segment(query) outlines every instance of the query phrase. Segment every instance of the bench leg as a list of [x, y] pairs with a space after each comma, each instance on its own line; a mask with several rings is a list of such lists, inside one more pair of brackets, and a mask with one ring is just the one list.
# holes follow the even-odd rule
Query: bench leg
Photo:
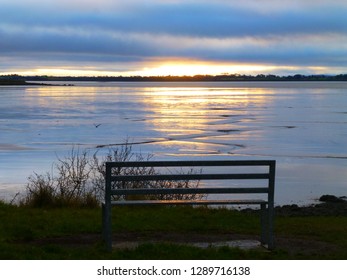
[[267, 234], [268, 225], [267, 224], [268, 220], [267, 218], [268, 214], [267, 212], [267, 208], [265, 204], [261, 204], [261, 211], [260, 215], [261, 221], [261, 244], [264, 245], [268, 243]]
[[274, 228], [274, 209], [273, 205], [269, 205], [268, 210], [268, 218], [267, 216], [268, 222], [268, 239], [267, 241], [268, 245], [268, 249], [272, 250], [273, 248], [274, 250], [274, 238], [273, 234]]
[[105, 212], [105, 205], [103, 202], [101, 206], [102, 206], [102, 240], [105, 241], [106, 241], [106, 228], [105, 230], [106, 225]]
[[104, 243], [105, 241], [106, 249], [109, 251], [113, 250], [112, 249], [112, 237], [111, 218], [111, 207], [106, 205], [107, 204], [102, 204], [102, 236]]
[[267, 245], [268, 249], [272, 250], [274, 247], [273, 226], [274, 214], [273, 207], [269, 206], [267, 208], [265, 204], [262, 204], [261, 207], [261, 244], [263, 245]]

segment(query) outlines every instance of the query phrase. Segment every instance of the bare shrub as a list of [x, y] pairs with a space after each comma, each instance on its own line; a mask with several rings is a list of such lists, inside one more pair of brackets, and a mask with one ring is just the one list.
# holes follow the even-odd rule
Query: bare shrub
[[[198, 188], [201, 181], [197, 180], [184, 180], [176, 181], [166, 180], [164, 181], [156, 181], [149, 185], [153, 188], [172, 188], [179, 189], [194, 188]], [[156, 199], [165, 200], [196, 200], [201, 199], [205, 196], [202, 194], [160, 194], [162, 195], [157, 195]], [[199, 171], [193, 170], [195, 169], [191, 169], [188, 171], [181, 170], [174, 172], [177, 174], [196, 174], [200, 172], [201, 174], [201, 170]], [[153, 197], [150, 198], [153, 199]]]
[[72, 206], [81, 206], [94, 207], [98, 205], [99, 201], [95, 194], [93, 187], [90, 183], [90, 176], [91, 172], [89, 162], [91, 161], [87, 151], [81, 151], [73, 147], [68, 155], [63, 158], [58, 158], [57, 162], [53, 164], [52, 172], [41, 175], [35, 173], [28, 178], [28, 182], [26, 188], [26, 195], [20, 200], [20, 204], [35, 207], [49, 207]]
[[90, 197], [93, 192], [91, 187], [89, 184], [90, 177], [89, 156], [86, 150], [81, 152], [78, 148], [77, 150], [73, 147], [69, 155], [63, 158], [58, 158], [58, 162], [54, 165], [57, 171], [57, 175], [55, 178], [55, 187], [60, 198], [60, 200], [68, 204], [79, 199], [83, 199], [85, 197]]
[[[125, 144], [109, 150], [104, 156], [99, 156], [100, 150], [96, 152], [91, 156], [86, 150], [81, 151], [73, 147], [68, 155], [62, 158], [58, 158], [57, 162], [53, 164], [53, 168], [52, 172], [41, 175], [35, 173], [28, 178], [28, 182], [26, 188], [26, 196], [20, 202], [21, 204], [36, 207], [78, 206], [96, 207], [104, 199], [106, 167], [106, 162], [148, 161], [154, 156], [150, 154], [145, 156], [140, 153], [134, 153], [131, 145], [126, 142]], [[140, 181], [138, 182], [115, 182], [112, 188], [132, 189], [137, 188], [183, 188], [198, 187], [199, 181], [162, 181], [148, 182]], [[153, 167], [132, 167], [130, 168], [124, 168], [114, 169], [112, 175], [150, 175], [159, 174]], [[161, 195], [154, 199], [201, 199], [202, 195]], [[153, 199], [155, 197], [143, 195], [139, 199]], [[117, 197], [117, 199], [131, 199], [128, 197]], [[190, 169], [189, 174], [195, 171]]]
[[56, 202], [56, 191], [54, 185], [54, 180], [50, 172], [42, 175], [35, 173], [28, 177], [28, 182], [26, 188], [27, 192], [25, 197], [20, 201], [21, 204], [29, 206], [40, 207], [44, 207], [50, 205], [54, 205]]
[[[110, 149], [106, 155], [100, 160], [96, 152], [93, 157], [93, 184], [100, 192], [100, 198], [103, 199], [104, 195], [106, 172], [105, 162], [124, 162], [135, 161], [137, 162], [148, 161], [153, 158], [153, 154], [144, 155], [140, 153], [134, 153], [132, 150], [132, 146], [127, 143], [115, 149]], [[145, 181], [123, 182], [112, 182], [111, 188], [116, 189], [126, 189], [167, 188], [197, 188], [199, 185], [199, 181], [192, 181], [188, 180], [180, 181], [174, 181], [166, 180], [164, 181]], [[113, 197], [113, 199], [119, 200], [138, 199], [142, 199], [146, 200], [151, 199], [167, 200], [174, 199], [178, 200], [180, 199], [187, 200], [202, 199], [205, 195], [197, 194], [162, 194], [160, 195], [132, 195]], [[158, 175], [160, 173], [152, 167], [125, 167], [121, 168], [113, 168], [112, 172], [112, 176], [123, 175]], [[185, 174], [195, 174], [202, 171], [198, 171], [191, 169], [188, 171], [181, 170], [176, 173]]]
[[[105, 184], [106, 172], [106, 162], [123, 162], [136, 161], [136, 162], [149, 161], [153, 157], [152, 153], [145, 156], [142, 154], [133, 152], [131, 145], [126, 142], [125, 144], [117, 147], [113, 149], [109, 149], [107, 154], [100, 159], [98, 156], [98, 151], [93, 155], [92, 170], [92, 179], [93, 185], [98, 194], [98, 197], [102, 200], [104, 197]], [[122, 175], [149, 175], [154, 174], [154, 169], [146, 167], [133, 167], [129, 168], [125, 168], [113, 169], [112, 174], [113, 176]], [[145, 182], [113, 182], [112, 188], [116, 189], [141, 188], [145, 188], [149, 186]], [[115, 197], [115, 199], [127, 199], [130, 197], [126, 197]]]

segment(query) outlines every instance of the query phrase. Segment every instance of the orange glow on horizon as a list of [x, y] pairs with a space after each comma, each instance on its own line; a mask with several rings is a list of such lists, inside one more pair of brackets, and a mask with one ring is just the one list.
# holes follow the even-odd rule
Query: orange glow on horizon
[[[92, 66], [84, 67], [72, 66], [50, 67], [30, 69], [15, 69], [7, 73], [0, 73], [1, 75], [16, 74], [27, 76], [39, 76], [43, 75], [54, 76], [140, 76], [183, 76], [206, 75], [235, 74], [257, 75], [258, 74], [274, 74], [286, 71], [291, 71], [296, 73], [300, 72], [300, 68], [293, 66], [282, 66], [258, 64], [245, 64], [225, 62], [201, 61], [177, 59], [169, 60], [163, 58], [161, 59], [138, 63], [123, 63], [112, 65], [108, 63], [104, 65]], [[308, 67], [313, 73], [327, 72], [326, 67]], [[120, 72], [117, 68], [125, 69]]]
[[210, 62], [179, 61], [177, 62], [169, 62], [163, 63], [153, 67], [146, 67], [139, 71], [133, 72], [137, 75], [146, 76], [164, 76], [168, 75], [177, 76], [183, 76], [206, 75], [219, 75], [225, 73], [236, 73], [240, 74], [261, 73], [270, 71], [275, 68], [273, 67], [261, 65], [243, 65], [231, 64], [222, 63], [218, 64]]

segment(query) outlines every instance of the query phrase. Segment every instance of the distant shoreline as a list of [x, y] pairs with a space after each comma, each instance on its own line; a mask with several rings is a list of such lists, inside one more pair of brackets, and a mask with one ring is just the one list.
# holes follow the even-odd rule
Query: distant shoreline
[[13, 80], [1, 79], [0, 77], [0, 86], [74, 86], [71, 84], [52, 84], [46, 83], [32, 82], [28, 82], [24, 80]]
[[[15, 74], [11, 75], [0, 75], [0, 85], [49, 85], [53, 86], [58, 84], [47, 84], [42, 82], [99, 82], [254, 82], [259, 82], [263, 81], [268, 82], [273, 82], [308, 81], [347, 81], [347, 74], [331, 75], [303, 75], [299, 74], [286, 76], [268, 75], [261, 74], [256, 76], [248, 75], [231, 74], [213, 75], [176, 76], [100, 76], [23, 76]], [[72, 84], [63, 84], [68, 86]], [[32, 82], [25, 82], [30, 81]]]
[[5, 80], [0, 79], [0, 85], [3, 86], [9, 86], [26, 85], [44, 85], [41, 83], [30, 83], [23, 80], [11, 80], [3, 79]]

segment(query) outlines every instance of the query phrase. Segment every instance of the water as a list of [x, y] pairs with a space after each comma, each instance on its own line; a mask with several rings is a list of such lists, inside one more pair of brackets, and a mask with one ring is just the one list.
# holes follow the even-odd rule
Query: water
[[276, 204], [309, 204], [323, 194], [347, 195], [347, 106], [347, 83], [325, 82], [275, 83], [253, 82], [249, 83], [77, 83], [72, 87], [44, 87], [40, 86], [0, 87], [0, 198], [8, 198], [23, 189], [28, 176], [34, 172], [41, 173], [49, 171], [57, 156], [64, 156], [74, 145], [94, 151], [127, 141], [133, 143], [133, 151], [154, 154], [156, 159], [277, 159], [276, 194]]

